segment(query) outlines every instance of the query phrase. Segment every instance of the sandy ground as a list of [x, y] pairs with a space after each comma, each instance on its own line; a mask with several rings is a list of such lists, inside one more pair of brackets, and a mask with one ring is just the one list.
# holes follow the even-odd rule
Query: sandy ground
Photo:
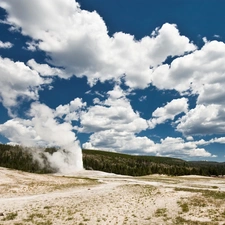
[[13, 225], [33, 224], [40, 225], [48, 225], [52, 224], [57, 225], [69, 224], [74, 225], [93, 225], [97, 224], [102, 225], [112, 224], [143, 225], [185, 224], [220, 225], [225, 224], [225, 179], [200, 177], [196, 176], [176, 177], [171, 177], [159, 175], [155, 175], [140, 177], [135, 177], [122, 176], [95, 171], [82, 171], [78, 173], [65, 175], [40, 175], [21, 172], [19, 171], [0, 168], [0, 225], [4, 224]]

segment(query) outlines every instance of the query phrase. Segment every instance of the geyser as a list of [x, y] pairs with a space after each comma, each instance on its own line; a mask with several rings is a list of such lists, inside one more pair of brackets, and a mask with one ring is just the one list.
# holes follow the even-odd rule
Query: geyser
[[45, 154], [49, 162], [51, 167], [57, 170], [57, 172], [65, 174], [72, 173], [82, 170], [83, 168], [82, 151], [80, 147], [78, 142], [73, 143], [73, 144], [62, 147], [57, 151], [52, 154], [48, 153]]

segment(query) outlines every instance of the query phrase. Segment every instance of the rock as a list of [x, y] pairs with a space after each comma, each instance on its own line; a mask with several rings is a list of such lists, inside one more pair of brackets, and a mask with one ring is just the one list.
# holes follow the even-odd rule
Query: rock
[[4, 216], [4, 213], [0, 212], [0, 216]]

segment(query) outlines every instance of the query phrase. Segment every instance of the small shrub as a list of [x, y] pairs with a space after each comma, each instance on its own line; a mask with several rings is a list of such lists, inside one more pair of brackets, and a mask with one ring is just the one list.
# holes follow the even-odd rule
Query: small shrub
[[17, 216], [18, 215], [16, 211], [16, 213], [10, 212], [12, 213], [8, 213], [4, 219], [3, 217], [3, 221], [14, 220]]
[[189, 211], [189, 207], [187, 203], [181, 203], [180, 206], [182, 210], [182, 212], [186, 213], [187, 212]]
[[160, 208], [156, 210], [155, 215], [157, 217], [161, 217], [162, 216], [166, 217], [168, 215], [166, 213], [167, 209], [165, 208]]

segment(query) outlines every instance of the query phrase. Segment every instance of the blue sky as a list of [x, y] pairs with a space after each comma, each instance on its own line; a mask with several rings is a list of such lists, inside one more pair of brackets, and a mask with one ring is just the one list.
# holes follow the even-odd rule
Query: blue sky
[[225, 81], [225, 32], [224, 1], [208, 1], [192, 0], [186, 1], [174, 0], [168, 1], [128, 0], [108, 0], [106, 5], [104, 0], [81, 0], [77, 2], [72, 0], [22, 1], [0, 0], [0, 135], [0, 142], [30, 146], [58, 146], [65, 147], [69, 143], [85, 148], [106, 150], [126, 153], [177, 157], [188, 160], [202, 160], [225, 161], [225, 97], [224, 85]]

